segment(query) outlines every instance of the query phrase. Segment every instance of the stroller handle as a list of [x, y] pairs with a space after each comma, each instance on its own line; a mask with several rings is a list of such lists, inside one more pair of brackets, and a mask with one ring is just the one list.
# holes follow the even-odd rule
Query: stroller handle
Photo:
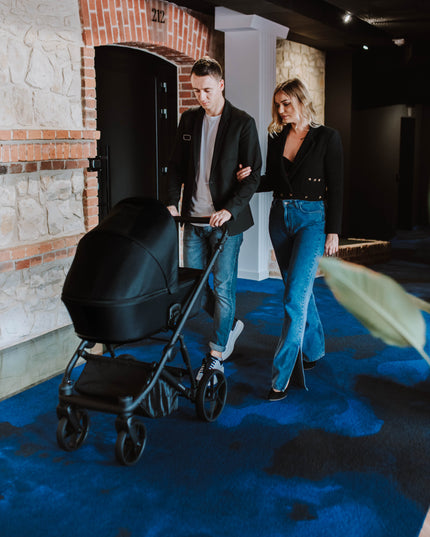
[[175, 221], [182, 224], [187, 223], [194, 223], [209, 224], [210, 218], [210, 216], [196, 217], [174, 216], [176, 217], [173, 217]]
[[[209, 224], [210, 218], [210, 216], [197, 217], [179, 216], [175, 216], [173, 217], [175, 222], [181, 224], [189, 223], [194, 224]], [[226, 222], [220, 226], [220, 229], [222, 229], [225, 235], [228, 235], [228, 231], [227, 224], [229, 222]]]
[[[173, 218], [176, 223], [181, 224], [191, 223], [192, 224], [209, 224], [210, 218], [210, 216], [196, 217], [178, 216], [174, 216]], [[226, 222], [220, 226], [220, 228], [223, 232], [222, 236], [227, 238], [228, 234], [227, 222]]]

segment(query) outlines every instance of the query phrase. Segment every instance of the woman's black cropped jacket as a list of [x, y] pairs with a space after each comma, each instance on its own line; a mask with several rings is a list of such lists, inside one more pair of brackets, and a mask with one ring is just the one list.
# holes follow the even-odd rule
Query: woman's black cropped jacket
[[341, 229], [343, 193], [343, 151], [339, 132], [326, 126], [312, 127], [311, 126], [295, 158], [287, 172], [283, 162], [283, 153], [286, 137], [291, 126], [287, 125], [280, 133], [273, 136], [269, 135], [266, 168], [266, 174], [261, 179], [260, 191], [274, 191], [274, 198], [287, 199], [299, 199], [313, 201], [324, 200], [326, 211], [326, 233], [340, 233]]

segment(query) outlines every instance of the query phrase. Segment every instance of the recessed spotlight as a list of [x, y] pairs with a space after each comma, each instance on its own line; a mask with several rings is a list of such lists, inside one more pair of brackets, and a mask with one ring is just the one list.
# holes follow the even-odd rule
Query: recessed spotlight
[[348, 12], [346, 12], [343, 16], [342, 18], [344, 23], [347, 24], [352, 21], [352, 14]]
[[404, 46], [405, 44], [405, 39], [403, 38], [395, 38], [397, 39], [392, 39], [393, 43], [397, 46]]
[[369, 50], [369, 49], [368, 45], [364, 45], [362, 46], [363, 50], [367, 50], [365, 51]]

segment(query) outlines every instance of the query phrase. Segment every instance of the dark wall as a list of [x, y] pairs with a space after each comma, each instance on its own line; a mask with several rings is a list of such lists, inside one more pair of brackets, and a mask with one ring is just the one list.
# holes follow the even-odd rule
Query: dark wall
[[355, 236], [372, 239], [390, 239], [395, 235], [398, 216], [398, 183], [400, 148], [401, 118], [407, 113], [405, 107], [400, 105], [395, 105], [361, 110], [354, 110], [352, 124], [352, 141], [349, 208], [351, 222], [350, 233]]
[[430, 80], [428, 76], [430, 65], [430, 45], [417, 43], [400, 47], [382, 47], [367, 51], [361, 50], [353, 52], [353, 108], [364, 108], [402, 104], [412, 106], [422, 104], [430, 104]]
[[430, 145], [430, 104], [426, 104], [415, 107], [415, 113], [417, 120], [416, 134], [415, 173], [413, 215], [414, 222], [418, 225], [429, 225], [430, 221], [430, 157], [429, 153]]
[[348, 208], [350, 193], [350, 183], [349, 179], [350, 175], [351, 131], [352, 95], [352, 55], [348, 52], [331, 52], [326, 55], [325, 105], [325, 124], [338, 130], [341, 136], [344, 152], [344, 175], [345, 179], [344, 188], [344, 204], [342, 234], [349, 237], [350, 221], [350, 216]]
[[427, 47], [421, 48], [416, 46], [394, 47], [370, 51], [326, 52], [326, 124], [340, 130], [345, 152], [345, 183], [343, 236], [362, 238], [389, 239], [400, 229], [429, 224], [430, 160], [427, 155], [430, 144], [430, 81], [426, 79], [430, 68], [430, 55]]

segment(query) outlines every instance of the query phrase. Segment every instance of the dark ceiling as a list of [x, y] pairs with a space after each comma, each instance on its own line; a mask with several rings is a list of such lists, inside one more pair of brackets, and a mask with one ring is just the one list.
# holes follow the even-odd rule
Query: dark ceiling
[[[404, 39], [406, 44], [428, 44], [430, 31], [430, 0], [332, 0], [328, 1], [318, 0], [225, 0], [221, 2], [216, 0], [179, 0], [178, 4], [203, 13], [213, 14], [215, 6], [220, 5], [245, 14], [255, 14], [291, 28], [288, 39], [324, 50], [354, 49], [366, 45], [370, 47], [395, 46], [392, 39]], [[343, 15], [347, 12], [353, 16], [348, 24], [343, 23]]]
[[[355, 108], [400, 103], [430, 103], [430, 4], [430, 0], [238, 0], [178, 0], [178, 5], [213, 16], [215, 6], [220, 5], [244, 14], [255, 14], [290, 28], [287, 39], [314, 47], [327, 52], [328, 57], [345, 56], [352, 57], [353, 104]], [[353, 16], [347, 25], [342, 18], [348, 12]], [[394, 40], [405, 40], [401, 46], [395, 45]], [[367, 51], [363, 50], [363, 44], [369, 47]]]

